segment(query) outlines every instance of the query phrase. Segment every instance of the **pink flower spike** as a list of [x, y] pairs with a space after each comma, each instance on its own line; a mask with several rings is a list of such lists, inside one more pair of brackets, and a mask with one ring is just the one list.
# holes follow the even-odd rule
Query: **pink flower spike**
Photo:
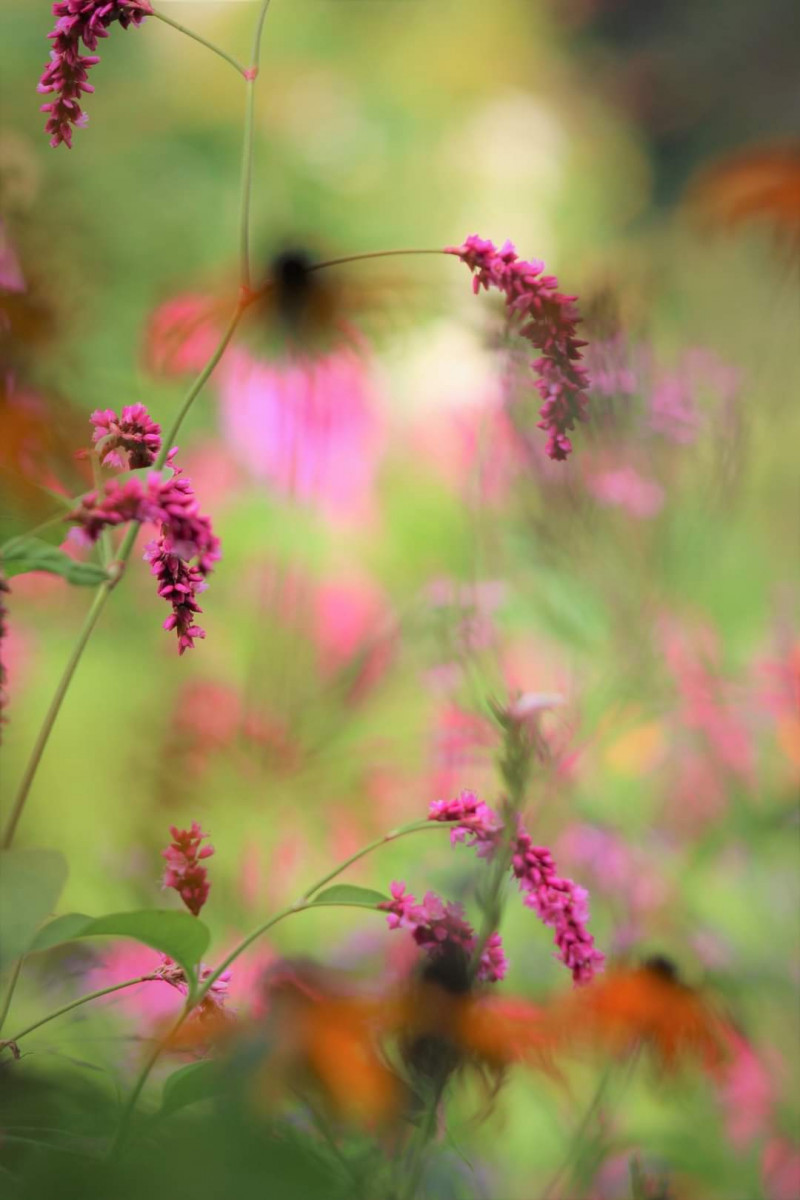
[[535, 385], [543, 401], [538, 426], [548, 433], [546, 452], [554, 460], [565, 460], [571, 452], [572, 445], [567, 433], [576, 423], [587, 420], [588, 373], [579, 363], [582, 347], [588, 343], [576, 337], [576, 329], [580, 321], [575, 305], [576, 297], [560, 294], [556, 277], [542, 274], [545, 265], [538, 260], [527, 262], [518, 258], [514, 247], [508, 240], [499, 251], [491, 241], [472, 235], [459, 247], [448, 247], [444, 252], [456, 255], [473, 272], [473, 292], [493, 288], [504, 294], [509, 323], [542, 354], [530, 365], [539, 377]]
[[210, 888], [205, 867], [201, 865], [201, 860], [214, 854], [214, 846], [208, 845], [201, 849], [201, 843], [207, 836], [197, 822], [193, 822], [189, 830], [180, 830], [174, 826], [169, 827], [173, 842], [161, 853], [167, 862], [163, 878], [163, 886], [176, 889], [189, 910], [197, 917], [206, 902]]
[[84, 127], [89, 119], [79, 104], [83, 95], [94, 91], [87, 78], [87, 70], [101, 61], [97, 55], [80, 53], [81, 41], [88, 51], [96, 51], [98, 38], [108, 36], [108, 27], [116, 20], [124, 29], [132, 24], [137, 27], [152, 10], [148, 0], [54, 0], [52, 11], [57, 20], [48, 37], [52, 43], [49, 61], [46, 65], [37, 88], [38, 92], [44, 94], [55, 93], [55, 99], [40, 107], [48, 115], [45, 130], [50, 136], [50, 145], [56, 147], [62, 143], [72, 148], [72, 127]]
[[103, 465], [132, 470], [150, 466], [154, 463], [161, 448], [161, 430], [159, 425], [153, 421], [144, 405], [136, 404], [124, 407], [119, 417], [110, 409], [94, 411], [89, 418], [94, 426], [93, 440]]
[[558, 876], [552, 855], [548, 849], [534, 846], [529, 834], [520, 823], [512, 861], [512, 871], [525, 895], [524, 903], [535, 911], [544, 924], [555, 929], [555, 942], [558, 949], [557, 957], [570, 969], [576, 984], [588, 983], [603, 966], [604, 956], [595, 948], [593, 938], [588, 929], [588, 893], [570, 880]]
[[441, 800], [431, 802], [428, 819], [434, 821], [453, 823], [454, 827], [451, 831], [451, 841], [453, 845], [465, 841], [468, 846], [477, 848], [479, 857], [488, 857], [494, 850], [503, 824], [495, 813], [470, 791], [463, 791], [458, 798], [447, 801]]

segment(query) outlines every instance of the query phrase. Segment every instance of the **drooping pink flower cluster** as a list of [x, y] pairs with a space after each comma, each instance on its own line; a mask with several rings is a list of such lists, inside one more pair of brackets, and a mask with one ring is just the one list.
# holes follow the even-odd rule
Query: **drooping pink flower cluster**
[[[406, 928], [410, 930], [416, 943], [433, 957], [442, 950], [446, 944], [459, 946], [470, 956], [478, 945], [477, 935], [465, 917], [461, 904], [446, 902], [430, 890], [419, 904], [411, 893], [406, 893], [404, 882], [393, 882], [390, 887], [392, 899], [379, 905], [380, 909], [388, 913], [387, 921], [390, 929]], [[495, 982], [504, 978], [508, 964], [503, 950], [500, 934], [495, 932], [488, 938], [481, 955], [477, 978], [482, 981]]]
[[[571, 970], [575, 984], [588, 983], [603, 964], [604, 956], [595, 948], [593, 939], [587, 928], [589, 916], [586, 891], [570, 880], [558, 876], [551, 852], [545, 848], [534, 846], [529, 835], [519, 821], [511, 865], [512, 871], [525, 895], [525, 904], [535, 910], [543, 923], [555, 929], [555, 941], [558, 948], [558, 958]], [[480, 857], [491, 857], [500, 843], [501, 822], [497, 815], [471, 792], [465, 791], [453, 800], [432, 802], [429, 809], [429, 820], [454, 823], [450, 841], [454, 844], [470, 838], [466, 844], [475, 848]]]
[[440, 800], [432, 802], [429, 809], [429, 820], [453, 823], [450, 835], [452, 845], [463, 842], [470, 847], [474, 847], [480, 857], [489, 857], [495, 849], [502, 824], [496, 814], [470, 791], [462, 791], [459, 796], [451, 800]]
[[[173, 449], [167, 457], [167, 464], [174, 472], [166, 481], [156, 471], [150, 474], [144, 486], [139, 479], [129, 479], [123, 484], [111, 479], [101, 494], [93, 492], [84, 497], [80, 506], [69, 515], [92, 542], [96, 541], [103, 529], [134, 521], [160, 524], [160, 536], [146, 548], [145, 558], [158, 582], [158, 594], [171, 604], [173, 611], [164, 623], [165, 630], [176, 630], [180, 654], [194, 645], [194, 639], [204, 637], [205, 633], [195, 622], [196, 614], [203, 612], [196, 600], [197, 594], [205, 588], [207, 577], [220, 557], [219, 540], [213, 532], [210, 517], [201, 514], [191, 482], [173, 462], [177, 450]], [[198, 560], [190, 566], [189, 559]]]
[[143, 557], [151, 566], [151, 573], [156, 577], [158, 595], [172, 606], [172, 612], [162, 625], [166, 631], [176, 630], [180, 656], [188, 649], [194, 648], [194, 639], [205, 639], [205, 630], [196, 623], [196, 616], [203, 612], [196, 599], [198, 593], [206, 588], [205, 578], [199, 568], [186, 562], [170, 548], [169, 539], [162, 534], [157, 540], [148, 544]]
[[153, 420], [143, 404], [138, 403], [123, 408], [119, 417], [111, 409], [97, 410], [91, 414], [90, 420], [94, 426], [93, 441], [103, 464], [131, 470], [147, 467], [154, 463], [161, 448], [161, 427]]
[[193, 822], [189, 830], [181, 830], [174, 826], [170, 827], [172, 841], [162, 853], [167, 862], [163, 878], [163, 886], [177, 890], [190, 912], [197, 916], [206, 902], [210, 888], [206, 869], [202, 861], [214, 854], [214, 847], [210, 844], [201, 848], [202, 841], [208, 837], [197, 822]]
[[56, 0], [51, 9], [57, 21], [48, 37], [53, 43], [49, 61], [44, 70], [37, 89], [42, 94], [56, 93], [54, 100], [40, 107], [48, 115], [45, 130], [50, 136], [50, 143], [54, 148], [61, 144], [72, 145], [72, 126], [81, 127], [86, 125], [88, 118], [81, 108], [82, 94], [94, 92], [94, 87], [88, 83], [88, 70], [100, 60], [95, 53], [82, 54], [81, 43], [91, 52], [96, 51], [98, 39], [108, 37], [108, 28], [115, 20], [125, 29], [131, 24], [138, 26], [152, 10], [148, 0]]
[[530, 836], [520, 823], [512, 860], [512, 870], [525, 896], [524, 904], [533, 909], [544, 923], [555, 929], [555, 942], [559, 950], [558, 958], [571, 970], [575, 984], [588, 983], [603, 965], [604, 957], [595, 947], [593, 938], [587, 928], [589, 916], [587, 891], [570, 880], [559, 876], [551, 853], [547, 848], [534, 846]]
[[573, 448], [567, 431], [574, 429], [575, 422], [587, 420], [589, 376], [580, 363], [582, 347], [588, 344], [576, 336], [576, 327], [580, 320], [575, 305], [576, 297], [559, 293], [557, 277], [543, 274], [544, 264], [539, 260], [527, 261], [519, 258], [512, 243], [508, 241], [499, 249], [490, 241], [471, 234], [460, 247], [448, 247], [445, 252], [458, 256], [473, 272], [473, 292], [495, 288], [504, 294], [508, 316], [522, 336], [542, 353], [531, 365], [539, 377], [535, 385], [543, 400], [538, 427], [548, 432], [546, 451], [551, 459], [565, 460]]

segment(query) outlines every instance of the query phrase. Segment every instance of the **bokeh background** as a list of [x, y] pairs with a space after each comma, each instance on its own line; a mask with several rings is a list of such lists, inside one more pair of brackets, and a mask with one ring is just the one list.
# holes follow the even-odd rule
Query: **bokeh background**
[[[590, 889], [593, 932], [611, 959], [664, 951], [727, 1006], [751, 1047], [735, 1092], [722, 1097], [706, 1079], [659, 1084], [642, 1071], [613, 1108], [614, 1152], [592, 1166], [581, 1194], [618, 1200], [632, 1149], [669, 1168], [677, 1196], [795, 1199], [798, 1174], [798, 782], [800, 775], [798, 596], [798, 231], [797, 48], [789, 36], [793, 4], [494, 0], [274, 0], [266, 25], [256, 113], [253, 235], [263, 267], [287, 245], [326, 257], [405, 247], [446, 247], [474, 231], [544, 261], [581, 300], [593, 410], [567, 465], [545, 460], [495, 303], [472, 296], [466, 271], [454, 258], [391, 258], [330, 269], [330, 290], [358, 337], [358, 350], [293, 373], [272, 329], [251, 328], [200, 397], [180, 435], [181, 459], [222, 541], [223, 557], [202, 600], [207, 640], [179, 659], [147, 567], [137, 551], [86, 652], [40, 767], [19, 842], [61, 847], [71, 864], [61, 911], [106, 912], [175, 902], [159, 889], [168, 825], [199, 821], [216, 846], [207, 918], [219, 953], [332, 865], [381, 832], [425, 814], [430, 801], [471, 787], [491, 803], [500, 788], [487, 703], [531, 691], [561, 698], [543, 718], [551, 755], [531, 793], [530, 824], [565, 873]], [[22, 474], [77, 495], [86, 486], [71, 455], [89, 440], [88, 412], [142, 401], [166, 428], [190, 379], [163, 329], [186, 298], [235, 296], [243, 86], [229, 66], [155, 19], [105, 40], [73, 151], [48, 148], [35, 91], [51, 22], [48, 3], [5, 0], [0, 166], [5, 262], [17, 261], [26, 282], [29, 318], [15, 324], [14, 367], [51, 433], [33, 472], [11, 452], [15, 423], [5, 403], [4, 538], [50, 515], [53, 502]], [[595, 1083], [588, 1068], [565, 1094], [535, 1076], [514, 1075], [482, 1124], [467, 1093], [455, 1105], [453, 1144], [468, 1140], [476, 1194], [527, 1200], [558, 1166]], [[89, 599], [53, 576], [16, 577], [9, 603], [9, 723], [4, 732], [2, 791], [12, 792]], [[403, 948], [378, 917], [336, 912], [289, 920], [242, 964], [230, 993], [245, 1008], [262, 967], [279, 955], [306, 953], [374, 979], [403, 968]], [[471, 856], [428, 836], [390, 846], [353, 869], [352, 881], [383, 888], [400, 877], [417, 895], [430, 887], [471, 904], [477, 867]], [[512, 967], [504, 989], [536, 999], [567, 985], [545, 929], [510, 896], [502, 931]], [[108, 1028], [135, 1033], [155, 1002], [138, 993], [87, 1023], [47, 1026], [30, 1048], [109, 1067]], [[82, 985], [137, 970], [131, 948], [108, 947], [68, 961], [19, 989], [18, 1011], [47, 1011]], [[250, 3], [163, 3], [164, 12], [246, 58], [256, 6]], [[758, 197], [742, 216], [732, 199], [743, 173]]]

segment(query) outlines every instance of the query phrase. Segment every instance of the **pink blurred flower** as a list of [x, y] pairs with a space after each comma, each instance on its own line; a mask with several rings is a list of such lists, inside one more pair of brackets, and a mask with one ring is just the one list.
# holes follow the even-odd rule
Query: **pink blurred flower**
[[752, 780], [754, 766], [752, 745], [748, 730], [736, 714], [730, 698], [730, 689], [721, 677], [717, 639], [711, 627], [701, 628], [692, 635], [671, 620], [665, 619], [661, 626], [661, 642], [667, 666], [677, 686], [679, 701], [678, 718], [685, 727], [700, 734], [720, 764], [733, 773]]
[[201, 848], [201, 843], [207, 836], [197, 822], [193, 822], [189, 830], [180, 830], [174, 826], [169, 827], [173, 840], [161, 855], [168, 861], [163, 878], [163, 887], [176, 889], [189, 910], [197, 917], [207, 900], [210, 888], [206, 869], [201, 862], [215, 853], [212, 844]]
[[122, 408], [119, 418], [112, 409], [97, 410], [89, 417], [94, 426], [93, 439], [103, 465], [132, 470], [149, 466], [153, 464], [161, 448], [161, 430], [159, 425], [153, 421], [144, 405], [139, 403]]
[[151, 317], [146, 336], [145, 361], [148, 368], [156, 374], [172, 377], [202, 370], [212, 355], [220, 339], [221, 333], [213, 299], [205, 295], [188, 293], [162, 303]]
[[773, 1137], [768, 1143], [764, 1151], [762, 1161], [762, 1172], [768, 1200], [796, 1200], [800, 1193], [800, 1145], [782, 1137]]
[[764, 1064], [750, 1043], [734, 1030], [729, 1028], [726, 1037], [730, 1057], [724, 1068], [718, 1091], [723, 1110], [727, 1135], [735, 1149], [740, 1151], [765, 1135], [769, 1127], [776, 1098], [776, 1088]]
[[[478, 944], [476, 933], [465, 919], [463, 908], [460, 904], [445, 902], [430, 890], [419, 904], [411, 894], [405, 892], [405, 883], [394, 881], [390, 887], [392, 899], [377, 906], [387, 913], [387, 922], [390, 929], [406, 928], [410, 930], [415, 942], [433, 957], [447, 944], [459, 946], [469, 954], [474, 952]], [[499, 933], [494, 933], [488, 940], [482, 953], [477, 975], [478, 980], [497, 982], [505, 976], [507, 965]]]
[[656, 482], [641, 475], [629, 465], [588, 477], [587, 489], [601, 503], [608, 506], [621, 507], [631, 516], [638, 519], [648, 519], [657, 515], [663, 507], [665, 496], [663, 488]]
[[631, 352], [627, 341], [620, 333], [603, 340], [593, 339], [586, 349], [585, 356], [585, 364], [590, 380], [590, 391], [592, 395], [610, 398], [635, 395], [639, 385], [639, 372], [631, 361]]
[[481, 715], [469, 712], [454, 704], [447, 704], [437, 712], [433, 727], [433, 772], [431, 778], [432, 790], [439, 793], [453, 792], [466, 776], [475, 787], [483, 779], [489, 780], [492, 768], [492, 754], [495, 743], [495, 732], [489, 721]]
[[230, 448], [254, 478], [265, 483], [281, 495], [291, 497], [334, 517], [357, 518], [368, 512], [379, 445], [379, 432], [363, 360], [352, 349], [344, 348], [313, 358], [297, 358], [278, 363], [261, 362], [242, 350], [230, 354], [220, 375], [221, 428]]
[[725, 412], [733, 401], [741, 383], [740, 372], [707, 349], [697, 347], [686, 352], [675, 367], [657, 374], [650, 396], [650, 426], [653, 431], [676, 443], [687, 444], [694, 442], [709, 418], [701, 409], [697, 399], [710, 392], [716, 395]]
[[83, 127], [89, 119], [81, 108], [82, 94], [95, 91], [87, 78], [88, 69], [100, 61], [98, 55], [83, 55], [80, 50], [81, 41], [88, 50], [95, 51], [98, 39], [108, 37], [108, 27], [116, 20], [125, 30], [131, 24], [138, 26], [152, 10], [147, 0], [56, 0], [51, 9], [58, 22], [48, 36], [54, 45], [37, 89], [41, 93], [56, 93], [56, 99], [40, 107], [48, 116], [45, 129], [51, 136], [50, 143], [54, 148], [63, 143], [72, 148], [72, 126]]
[[513, 245], [507, 241], [499, 251], [491, 241], [472, 235], [459, 247], [449, 247], [445, 252], [457, 255], [473, 272], [473, 291], [494, 288], [504, 293], [509, 321], [517, 327], [520, 334], [543, 353], [532, 365], [539, 377], [536, 386], [544, 402], [541, 408], [539, 427], [548, 432], [547, 453], [551, 459], [564, 460], [573, 449], [567, 432], [574, 428], [575, 422], [587, 420], [587, 401], [588, 375], [579, 362], [584, 341], [577, 338], [576, 329], [579, 319], [575, 305], [576, 297], [559, 294], [557, 278], [543, 274], [544, 264], [537, 260], [530, 262], [519, 259]]

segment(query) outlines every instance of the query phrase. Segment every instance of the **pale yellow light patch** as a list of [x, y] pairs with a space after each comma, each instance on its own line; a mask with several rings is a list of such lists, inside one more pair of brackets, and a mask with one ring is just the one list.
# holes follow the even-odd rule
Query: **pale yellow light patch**
[[666, 739], [662, 724], [656, 720], [639, 725], [623, 734], [608, 747], [605, 753], [605, 764], [617, 774], [635, 777], [652, 770], [657, 764], [664, 752]]

